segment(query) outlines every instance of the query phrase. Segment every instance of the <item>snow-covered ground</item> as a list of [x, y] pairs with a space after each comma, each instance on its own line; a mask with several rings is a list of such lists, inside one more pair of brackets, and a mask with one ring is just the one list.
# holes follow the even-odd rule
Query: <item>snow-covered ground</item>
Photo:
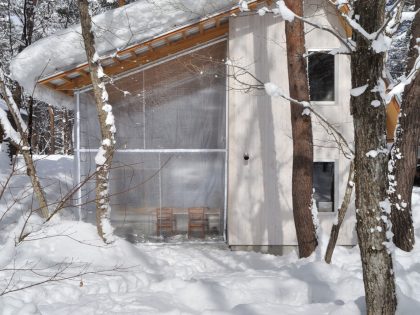
[[[307, 259], [298, 260], [296, 253], [280, 257], [249, 252], [233, 252], [221, 247], [206, 245], [134, 245], [118, 238], [112, 245], [105, 246], [97, 236], [95, 227], [87, 223], [71, 221], [64, 218], [53, 220], [17, 247], [13, 247], [16, 230], [12, 212], [0, 221], [0, 292], [11, 290], [45, 281], [46, 283], [0, 296], [0, 314], [206, 314], [210, 315], [235, 314], [241, 315], [272, 314], [365, 314], [362, 273], [358, 248], [337, 248], [333, 257], [333, 263], [329, 266], [314, 255]], [[395, 270], [397, 281], [400, 314], [417, 314], [420, 307], [420, 250], [418, 245], [412, 253], [396, 251]], [[48, 169], [51, 178], [60, 179], [61, 185], [55, 184], [55, 192], [60, 191], [56, 187], [66, 187], [65, 166], [71, 167], [71, 159], [55, 158], [55, 162], [46, 159], [38, 164], [43, 176]], [[413, 196], [417, 241], [420, 245], [420, 189], [416, 189]], [[3, 166], [1, 172], [3, 182], [5, 172]], [[5, 160], [1, 159], [2, 167]]]

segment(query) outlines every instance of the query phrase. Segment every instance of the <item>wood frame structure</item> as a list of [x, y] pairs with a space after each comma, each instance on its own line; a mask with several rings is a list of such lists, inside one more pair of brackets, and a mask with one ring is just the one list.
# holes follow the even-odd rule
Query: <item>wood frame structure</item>
[[[204, 18], [199, 21], [161, 35], [147, 41], [133, 45], [114, 54], [101, 59], [105, 74], [109, 76], [117, 75], [187, 49], [224, 36], [229, 32], [229, 17], [238, 13], [240, 9], [236, 7], [233, 9]], [[90, 85], [91, 83], [88, 64], [85, 63], [70, 70], [57, 73], [42, 79], [37, 83], [52, 89], [66, 94], [70, 96], [74, 96], [74, 91]], [[273, 0], [255, 0], [249, 4], [250, 9], [255, 9], [258, 5], [265, 4], [270, 5]]]
[[[199, 21], [171, 31], [144, 42], [139, 43], [117, 52], [116, 54], [102, 58], [102, 64], [105, 74], [109, 76], [117, 75], [130, 70], [206, 42], [225, 36], [229, 30], [229, 17], [234, 15], [240, 12], [240, 7], [235, 7], [233, 9], [204, 18]], [[74, 96], [74, 91], [90, 85], [91, 83], [88, 64], [84, 63], [70, 70], [59, 72], [38, 81], [39, 84], [70, 96]], [[346, 4], [339, 8], [339, 19], [348, 37], [352, 36], [352, 30], [342, 15], [349, 13], [349, 8]], [[254, 0], [248, 5], [251, 10], [255, 9], [257, 6], [265, 4], [269, 6], [274, 2], [271, 0]], [[119, 6], [126, 4], [124, 0], [119, 0]], [[329, 3], [336, 6], [336, 2], [330, 0]]]

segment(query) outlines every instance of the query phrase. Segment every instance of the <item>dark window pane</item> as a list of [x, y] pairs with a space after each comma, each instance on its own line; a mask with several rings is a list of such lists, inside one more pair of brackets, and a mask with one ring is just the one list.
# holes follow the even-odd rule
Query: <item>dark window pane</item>
[[314, 174], [313, 183], [315, 191], [314, 196], [315, 201], [319, 212], [330, 212], [334, 211], [334, 162], [314, 162]]
[[334, 56], [327, 53], [311, 53], [308, 59], [308, 70], [310, 90], [310, 95], [311, 101], [334, 101]]

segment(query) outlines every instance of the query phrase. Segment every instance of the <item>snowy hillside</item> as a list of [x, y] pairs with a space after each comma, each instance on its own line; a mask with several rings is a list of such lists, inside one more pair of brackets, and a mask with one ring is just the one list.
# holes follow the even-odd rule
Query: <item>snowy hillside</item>
[[[134, 245], [119, 238], [111, 245], [105, 247], [97, 235], [95, 227], [89, 224], [62, 219], [51, 222], [32, 234], [21, 245], [14, 247], [15, 235], [18, 231], [11, 214], [1, 220], [0, 237], [0, 292], [14, 291], [0, 297], [0, 314], [209, 314], [265, 315], [270, 314], [361, 314], [365, 312], [363, 293], [362, 272], [358, 248], [349, 249], [337, 248], [331, 265], [323, 263], [318, 252], [307, 259], [298, 260], [296, 253], [280, 257], [248, 252], [231, 252], [222, 246], [210, 245], [187, 245], [177, 246], [140, 244]], [[420, 306], [420, 250], [418, 246], [412, 253], [396, 252], [395, 270], [397, 279], [400, 314], [415, 314]], [[56, 183], [66, 183], [71, 160], [53, 157], [38, 163], [42, 176]], [[413, 198], [417, 241], [420, 244], [420, 189], [416, 188]], [[11, 185], [24, 193], [23, 176], [19, 185]], [[56, 193], [61, 190], [50, 188], [50, 198]], [[18, 288], [36, 284], [22, 291]], [[1, 211], [6, 211], [4, 202]], [[2, 165], [8, 161], [2, 158]], [[3, 166], [3, 179], [6, 171]]]

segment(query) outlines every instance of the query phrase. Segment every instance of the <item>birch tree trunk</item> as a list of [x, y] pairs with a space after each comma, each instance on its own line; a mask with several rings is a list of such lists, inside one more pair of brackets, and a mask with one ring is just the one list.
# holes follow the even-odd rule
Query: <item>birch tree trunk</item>
[[[420, 139], [420, 110], [419, 106], [420, 94], [420, 77], [418, 73], [416, 78], [405, 88], [399, 121], [396, 132], [396, 139], [391, 154], [391, 161], [389, 162], [391, 171], [390, 184], [389, 190], [391, 203], [391, 210], [392, 230], [394, 234], [393, 240], [396, 246], [405, 251], [412, 251], [415, 242], [413, 220], [412, 220], [411, 197], [417, 162], [417, 152]], [[417, 39], [420, 38], [420, 15], [418, 12], [412, 25], [412, 36], [407, 66], [408, 72], [415, 66], [415, 62], [419, 55]], [[414, 12], [420, 10], [420, 0], [416, 0]]]
[[[16, 125], [17, 131], [20, 137], [19, 142], [15, 140], [11, 139], [14, 146], [20, 150], [24, 158], [27, 169], [27, 173], [31, 180], [35, 195], [38, 201], [42, 217], [46, 220], [49, 216], [48, 207], [44, 192], [40, 183], [33, 161], [32, 156], [30, 153], [30, 145], [28, 139], [28, 129], [20, 114], [20, 112], [14, 100], [11, 92], [5, 84], [5, 77], [3, 72], [0, 68], [0, 91], [3, 96], [12, 117]], [[4, 122], [2, 124], [4, 128]]]
[[[387, 196], [387, 156], [386, 133], [386, 118], [385, 105], [377, 88], [380, 82], [383, 69], [384, 54], [375, 52], [371, 46], [371, 40], [366, 39], [360, 32], [354, 31], [353, 38], [356, 44], [356, 49], [351, 55], [352, 88], [356, 88], [368, 84], [367, 90], [358, 97], [351, 96], [351, 109], [354, 120], [355, 146], [356, 227], [362, 262], [367, 314], [394, 314], [396, 309], [395, 283], [391, 255], [386, 245], [389, 240], [386, 235], [389, 225], [390, 205], [386, 202]], [[372, 1], [368, 0], [359, 0], [354, 2], [354, 15], [359, 17], [358, 22], [367, 33], [371, 34], [380, 29], [384, 22], [385, 0]]]
[[111, 209], [110, 204], [110, 196], [108, 191], [110, 170], [113, 157], [115, 141], [115, 130], [114, 117], [112, 111], [112, 107], [108, 102], [108, 95], [105, 86], [104, 73], [100, 64], [100, 60], [95, 48], [95, 44], [91, 18], [89, 11], [89, 4], [88, 0], [79, 0], [78, 3], [80, 13], [82, 32], [88, 62], [90, 70], [91, 79], [98, 116], [101, 134], [102, 142], [95, 159], [96, 165], [96, 219], [98, 234], [108, 244], [112, 239], [112, 228], [109, 221]]
[[[317, 245], [317, 238], [312, 213], [313, 171], [313, 146], [311, 117], [308, 115], [302, 115], [303, 109], [302, 105], [290, 102], [293, 145], [292, 195], [293, 207], [293, 212], [300, 257], [308, 257], [315, 249]], [[306, 53], [305, 44], [304, 25], [301, 20], [295, 19], [291, 22], [286, 22], [286, 38], [289, 81], [289, 92], [291, 98], [301, 101], [310, 101], [309, 88], [307, 72], [307, 64], [304, 55]], [[285, 0], [287, 7], [299, 16], [303, 16], [303, 0]]]

